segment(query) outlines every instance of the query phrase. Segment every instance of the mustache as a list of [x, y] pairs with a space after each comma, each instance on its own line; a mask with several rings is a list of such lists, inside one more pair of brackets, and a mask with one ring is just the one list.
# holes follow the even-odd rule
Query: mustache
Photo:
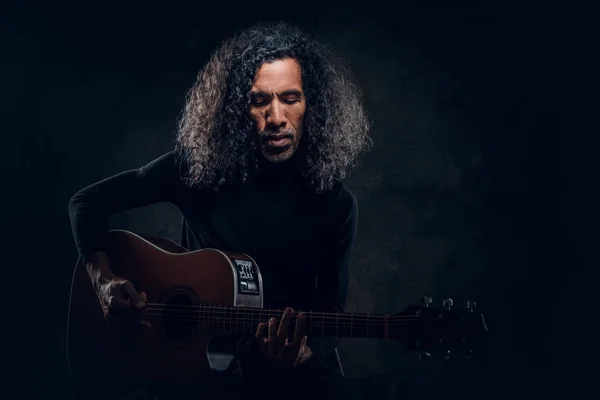
[[267, 140], [275, 137], [279, 139], [284, 138], [288, 138], [292, 139], [295, 135], [295, 131], [291, 129], [282, 129], [274, 130], [266, 129], [261, 131], [258, 135], [260, 140]]

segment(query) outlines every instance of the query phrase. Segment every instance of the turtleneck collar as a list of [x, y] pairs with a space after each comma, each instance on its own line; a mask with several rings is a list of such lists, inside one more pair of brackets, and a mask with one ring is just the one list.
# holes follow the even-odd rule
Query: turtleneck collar
[[288, 182], [296, 182], [304, 180], [306, 179], [301, 175], [299, 157], [295, 153], [289, 160], [277, 163], [271, 162], [261, 156], [259, 159], [259, 170], [256, 177], [257, 181], [264, 183], [280, 184]]

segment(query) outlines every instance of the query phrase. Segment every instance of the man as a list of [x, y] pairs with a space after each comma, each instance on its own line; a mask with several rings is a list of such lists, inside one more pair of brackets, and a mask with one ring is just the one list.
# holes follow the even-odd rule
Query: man
[[[160, 202], [170, 202], [178, 207], [183, 216], [181, 244], [188, 249], [215, 248], [251, 254], [261, 268], [264, 285], [264, 304], [266, 308], [300, 309], [342, 312], [346, 301], [349, 261], [357, 223], [357, 205], [355, 197], [341, 182], [370, 148], [369, 125], [358, 88], [353, 84], [346, 69], [328, 49], [299, 30], [284, 23], [256, 25], [223, 42], [200, 73], [188, 97], [180, 120], [175, 149], [139, 169], [123, 172], [85, 188], [71, 198], [69, 208], [74, 239], [107, 315], [115, 308], [144, 307], [145, 295], [136, 291], [132, 284], [114, 275], [103, 247], [110, 213]], [[356, 395], [338, 371], [328, 366], [325, 361], [335, 348], [335, 338], [304, 338], [304, 326], [299, 323], [299, 340], [288, 343], [276, 336], [279, 324], [287, 324], [289, 317], [284, 314], [281, 321], [269, 320], [259, 325], [256, 332], [256, 350], [245, 355], [244, 374], [261, 397], [291, 398], [293, 394], [304, 397], [319, 393], [335, 398], [352, 398]], [[290, 384], [284, 394], [271, 387], [279, 383]]]

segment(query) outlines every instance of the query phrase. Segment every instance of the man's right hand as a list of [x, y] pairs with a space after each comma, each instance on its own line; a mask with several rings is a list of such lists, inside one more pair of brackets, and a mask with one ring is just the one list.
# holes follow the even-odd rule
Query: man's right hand
[[145, 292], [138, 293], [133, 285], [130, 281], [117, 277], [101, 278], [97, 287], [97, 291], [104, 314], [105, 318], [109, 321], [117, 321], [128, 320], [128, 322], [140, 322], [143, 326], [150, 327], [151, 325], [147, 322], [133, 317], [141, 316], [141, 311], [145, 308], [147, 300], [147, 296]]
[[110, 268], [110, 264], [106, 255], [104, 252], [96, 252], [86, 264], [86, 268], [91, 279], [100, 301], [104, 316], [107, 321], [138, 322], [147, 327], [151, 326], [148, 322], [140, 320], [141, 312], [146, 307], [147, 297], [145, 292], [138, 293], [133, 284], [129, 281], [119, 277], [114, 276]]

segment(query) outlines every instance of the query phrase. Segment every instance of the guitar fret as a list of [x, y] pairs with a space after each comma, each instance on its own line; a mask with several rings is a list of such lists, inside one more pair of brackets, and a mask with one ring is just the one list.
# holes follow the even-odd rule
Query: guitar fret
[[200, 328], [201, 320], [201, 306], [198, 310], [198, 317], [197, 332], [200, 333], [201, 333], [201, 326]]
[[[246, 333], [249, 333], [251, 328], [251, 323], [247, 321], [250, 319], [253, 313], [253, 310], [249, 310], [251, 311], [247, 311], [247, 313], [245, 317], [245, 329]], [[251, 315], [248, 315], [249, 314]]]

